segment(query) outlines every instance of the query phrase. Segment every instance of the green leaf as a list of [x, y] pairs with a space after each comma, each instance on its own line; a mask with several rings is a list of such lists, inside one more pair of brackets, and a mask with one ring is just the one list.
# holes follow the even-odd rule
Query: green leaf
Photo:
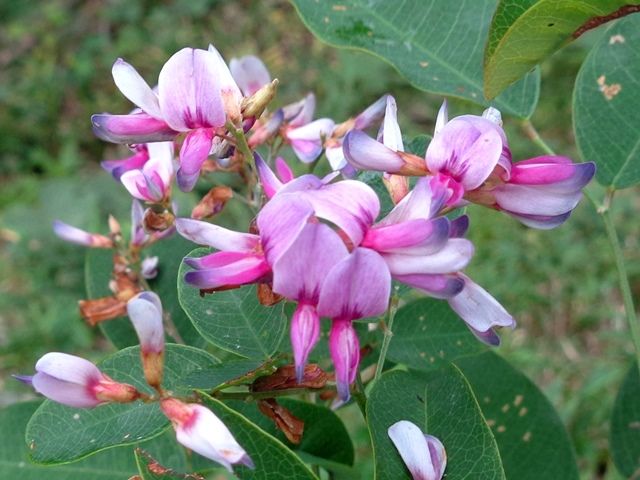
[[608, 20], [607, 16], [612, 15], [609, 19], [616, 18], [616, 11], [625, 5], [639, 3], [627, 0], [501, 0], [494, 15], [485, 52], [484, 91], [486, 98], [493, 98], [510, 85], [520, 79], [538, 64], [585, 31], [587, 27], [591, 28]]
[[[436, 94], [463, 98], [485, 106], [490, 105], [484, 100], [482, 81], [483, 46], [486, 40], [491, 16], [496, 4], [496, 0], [462, 0], [453, 3], [448, 0], [406, 0], [402, 2], [379, 0], [292, 0], [303, 21], [316, 36], [333, 46], [360, 49], [378, 56], [391, 64], [417, 88]], [[539, 92], [539, 73], [536, 71], [498, 97], [492, 105], [504, 111], [523, 118], [529, 117], [534, 111]]]
[[88, 480], [121, 480], [127, 478], [136, 472], [136, 466], [131, 449], [114, 449], [70, 465], [64, 465], [53, 467], [45, 467], [34, 464], [29, 460], [28, 449], [24, 442], [24, 432], [28, 421], [41, 402], [27, 402], [12, 405], [0, 411], [0, 429], [2, 433], [0, 444], [0, 478], [7, 479], [32, 480]]
[[575, 480], [579, 478], [573, 449], [568, 435], [555, 410], [543, 393], [525, 376], [499, 356], [492, 352], [486, 352], [481, 355], [459, 359], [455, 362], [460, 368], [469, 382], [479, 402], [482, 411], [495, 436], [507, 478], [514, 480], [527, 480], [552, 479]]
[[617, 395], [614, 406], [611, 423], [611, 436], [610, 441], [612, 454], [614, 462], [619, 471], [626, 477], [631, 478], [640, 474], [640, 377], [635, 361], [626, 377], [620, 390]]
[[[77, 409], [58, 404], [47, 400], [35, 413], [27, 426], [26, 440], [31, 450], [31, 457], [35, 462], [43, 464], [52, 464], [69, 462], [110, 447], [138, 443], [143, 440], [157, 436], [167, 428], [169, 422], [160, 411], [157, 403], [134, 402], [129, 404], [109, 404], [90, 409]], [[202, 368], [208, 368], [217, 362], [215, 358], [203, 351], [191, 347], [169, 344], [166, 348], [163, 387], [180, 395], [189, 393], [189, 388], [184, 383], [184, 379], [192, 372]], [[115, 380], [131, 384], [142, 391], [153, 393], [146, 384], [140, 363], [139, 347], [130, 347], [114, 354], [99, 364], [100, 369]]]
[[[287, 319], [283, 312], [284, 306], [283, 302], [271, 307], [264, 306], [259, 303], [256, 292], [256, 287], [252, 285], [230, 290], [217, 292], [201, 297], [198, 289], [185, 283], [183, 279], [190, 267], [183, 263], [180, 268], [178, 283], [178, 297], [181, 305], [195, 327], [205, 339], [221, 349], [249, 358], [268, 358], [276, 352], [284, 337], [287, 327]], [[193, 251], [188, 255], [198, 257], [211, 253], [209, 249], [199, 248]]]
[[237, 412], [231, 409], [219, 401], [205, 394], [201, 394], [204, 404], [208, 407], [224, 422], [240, 445], [245, 449], [255, 464], [255, 469], [251, 470], [243, 466], [236, 466], [234, 470], [239, 479], [266, 480], [280, 480], [284, 478], [288, 480], [317, 480], [317, 478], [301, 460], [281, 442], [261, 429]]
[[193, 388], [200, 389], [214, 389], [226, 383], [226, 382], [240, 378], [257, 369], [263, 365], [262, 360], [252, 359], [240, 359], [228, 361], [192, 372], [185, 380], [186, 384]]
[[135, 459], [141, 480], [200, 480], [202, 477], [198, 475], [193, 475], [186, 473], [182, 473], [168, 467], [160, 462], [148, 452], [141, 448], [136, 448], [134, 451]]
[[255, 403], [247, 403], [239, 401], [228, 402], [229, 406], [242, 414], [268, 433], [279, 439], [291, 449], [345, 465], [352, 465], [354, 460], [354, 452], [353, 445], [344, 424], [334, 412], [323, 406], [292, 399], [278, 398], [278, 403], [289, 410], [292, 414], [304, 422], [304, 433], [300, 444], [296, 445], [289, 442], [281, 431], [277, 429], [273, 421], [260, 413]]
[[[200, 347], [206, 344], [203, 338], [199, 335], [186, 315], [180, 307], [177, 296], [176, 279], [182, 258], [193, 248], [193, 244], [178, 235], [160, 241], [145, 250], [146, 256], [159, 256], [158, 276], [148, 281], [150, 288], [159, 295], [162, 301], [164, 311], [169, 315], [167, 334], [176, 341]], [[91, 249], [87, 253], [85, 268], [85, 280], [88, 298], [97, 298], [110, 295], [109, 284], [113, 267], [112, 254], [111, 250]], [[138, 344], [138, 339], [132, 326], [127, 316], [105, 322], [100, 325], [102, 330], [112, 343], [119, 349]]]
[[390, 343], [387, 358], [395, 362], [404, 364], [420, 370], [430, 370], [461, 357], [477, 354], [485, 350], [485, 346], [474, 337], [464, 323], [451, 309], [445, 301], [425, 298], [409, 303], [397, 311], [393, 327], [393, 336]]
[[474, 480], [505, 479], [496, 442], [483, 417], [477, 402], [466, 380], [457, 367], [450, 365], [427, 373], [393, 371], [383, 374], [371, 390], [367, 405], [367, 420], [373, 444], [377, 480], [390, 480], [411, 479], [409, 473], [388, 435], [388, 427], [401, 420], [412, 421], [425, 432], [438, 438], [444, 445], [447, 455], [446, 480]]
[[638, 85], [640, 81], [640, 15], [632, 15], [613, 24], [594, 47], [582, 65], [576, 80], [573, 102], [574, 128], [577, 144], [583, 159], [595, 161], [598, 167], [596, 178], [601, 184], [618, 189], [631, 186], [640, 182], [640, 98], [638, 94]]

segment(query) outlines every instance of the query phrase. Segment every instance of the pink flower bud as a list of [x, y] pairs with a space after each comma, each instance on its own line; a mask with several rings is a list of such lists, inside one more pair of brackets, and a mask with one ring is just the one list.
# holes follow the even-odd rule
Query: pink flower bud
[[410, 421], [402, 420], [389, 427], [388, 434], [411, 474], [414, 480], [441, 480], [443, 476], [446, 466], [446, 453], [442, 444], [437, 438], [432, 436], [423, 434], [419, 427]]
[[228, 471], [232, 472], [232, 465], [240, 463], [252, 469], [254, 468], [253, 462], [246, 452], [237, 442], [231, 433], [221, 420], [212, 412], [204, 406], [197, 404], [187, 404], [173, 398], [166, 398], [161, 401], [161, 408], [163, 412], [172, 423], [176, 433], [177, 441], [185, 447], [224, 466]]
[[132, 298], [127, 304], [127, 312], [139, 338], [140, 343], [142, 363], [146, 381], [153, 387], [158, 388], [161, 384], [163, 373], [164, 347], [163, 311], [159, 297], [153, 292], [145, 291]]
[[62, 353], [52, 352], [43, 356], [36, 364], [36, 373], [32, 379], [32, 384], [35, 390], [53, 401], [73, 407], [86, 408], [92, 408], [102, 403], [109, 402], [127, 403], [136, 400], [140, 395], [136, 388], [130, 385], [117, 382], [102, 372], [92, 363], [79, 357]]
[[56, 219], [53, 223], [53, 229], [55, 234], [60, 238], [65, 241], [79, 245], [96, 248], [113, 248], [113, 243], [111, 239], [105, 236], [97, 234], [93, 234], [77, 228]]

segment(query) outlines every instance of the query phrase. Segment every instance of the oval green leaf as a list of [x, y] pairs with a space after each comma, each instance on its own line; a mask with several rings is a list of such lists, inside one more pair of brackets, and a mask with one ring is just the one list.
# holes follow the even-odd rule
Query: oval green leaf
[[[265, 359], [273, 355], [281, 344], [287, 328], [287, 319], [284, 313], [284, 301], [272, 307], [262, 306], [258, 300], [255, 286], [246, 286], [235, 289], [217, 292], [201, 297], [198, 289], [185, 283], [183, 279], [185, 274], [190, 268], [183, 261], [178, 276], [178, 295], [180, 304], [200, 334], [208, 341], [222, 349], [244, 357]], [[203, 256], [212, 252], [205, 248], [198, 248], [190, 253], [189, 256]]]
[[577, 144], [583, 159], [596, 162], [598, 168], [596, 176], [599, 183], [618, 189], [636, 185], [640, 180], [640, 99], [637, 88], [640, 81], [640, 15], [632, 15], [612, 25], [592, 50], [583, 64], [576, 79], [573, 102], [574, 128]]
[[496, 442], [483, 417], [477, 402], [466, 380], [457, 367], [451, 365], [429, 372], [411, 372], [393, 371], [383, 374], [371, 390], [367, 405], [367, 421], [372, 439], [375, 461], [375, 480], [391, 480], [412, 479], [388, 434], [388, 428], [399, 420], [407, 420], [416, 424], [426, 433], [437, 437], [444, 445], [447, 455], [446, 480], [496, 480], [505, 478]]
[[494, 98], [507, 87], [520, 79], [538, 64], [585, 31], [622, 15], [625, 7], [633, 9], [636, 2], [625, 0], [501, 0], [494, 15], [485, 51], [484, 90], [486, 98]]
[[625, 379], [615, 401], [611, 423], [611, 449], [614, 462], [619, 471], [627, 478], [634, 478], [640, 475], [640, 379], [637, 366], [634, 362]]
[[552, 479], [575, 480], [579, 479], [574, 452], [568, 435], [555, 410], [543, 393], [525, 376], [493, 352], [486, 352], [481, 355], [459, 359], [455, 362], [462, 371], [469, 382], [479, 402], [482, 411], [496, 439], [507, 478], [511, 480], [527, 480]]
[[[182, 258], [193, 248], [193, 244], [178, 235], [160, 241], [145, 250], [147, 256], [159, 256], [158, 276], [148, 281], [150, 288], [160, 296], [166, 316], [165, 323], [168, 337], [179, 343], [186, 343], [190, 345], [201, 347], [206, 344], [179, 305], [176, 284], [176, 280]], [[85, 266], [85, 281], [88, 298], [97, 298], [110, 295], [109, 284], [113, 267], [112, 254], [111, 250], [91, 249], [87, 254]], [[103, 332], [118, 349], [138, 345], [138, 339], [128, 318], [124, 317], [105, 322], [100, 325]]]
[[377, 0], [291, 0], [307, 27], [321, 40], [333, 46], [360, 49], [380, 57], [392, 65], [416, 88], [436, 94], [463, 98], [485, 106], [491, 105], [516, 116], [524, 118], [530, 117], [536, 107], [539, 91], [539, 72], [533, 72], [490, 103], [486, 102], [483, 96], [483, 48], [487, 37], [490, 20], [496, 5], [496, 0], [463, 0], [453, 3], [448, 0], [405, 0], [401, 2]]
[[476, 339], [463, 322], [444, 301], [424, 298], [410, 303], [398, 310], [394, 321], [393, 334], [389, 347], [387, 358], [397, 363], [402, 363], [419, 370], [430, 370], [461, 357], [477, 354], [487, 349], [484, 345]]
[[239, 413], [226, 406], [221, 402], [205, 394], [201, 394], [203, 402], [209, 408], [224, 422], [240, 445], [245, 449], [255, 464], [254, 471], [243, 466], [234, 467], [235, 474], [242, 480], [276, 480], [284, 478], [288, 480], [319, 480], [304, 463], [301, 459], [281, 442], [261, 429]]
[[[109, 404], [90, 409], [75, 409], [46, 400], [35, 413], [28, 424], [26, 432], [26, 441], [30, 448], [31, 457], [34, 462], [44, 464], [66, 463], [110, 447], [137, 443], [156, 436], [163, 432], [169, 425], [168, 421], [160, 411], [157, 403], [146, 404], [141, 402], [135, 402], [128, 404]], [[169, 344], [166, 348], [163, 386], [179, 395], [190, 393], [190, 389], [184, 382], [188, 375], [199, 369], [211, 367], [217, 360], [206, 352], [191, 347]], [[99, 364], [102, 371], [116, 380], [131, 384], [143, 392], [153, 393], [145, 381], [140, 362], [139, 347], [130, 347], [114, 354]]]

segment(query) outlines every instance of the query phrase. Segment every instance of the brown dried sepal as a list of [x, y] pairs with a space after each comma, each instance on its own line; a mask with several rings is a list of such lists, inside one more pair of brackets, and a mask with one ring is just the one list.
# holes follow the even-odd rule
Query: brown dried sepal
[[296, 377], [294, 365], [286, 365], [278, 368], [273, 374], [257, 378], [251, 386], [251, 390], [255, 392], [277, 390], [281, 390], [295, 388], [301, 388], [320, 389], [325, 387], [328, 380], [328, 375], [316, 364], [309, 364], [305, 366], [304, 375], [302, 382], [298, 383]]
[[281, 295], [275, 293], [272, 288], [272, 285], [264, 283], [259, 283], [257, 289], [257, 298], [261, 305], [268, 306], [272, 306], [278, 303], [284, 299]]
[[145, 212], [144, 217], [144, 226], [147, 231], [164, 231], [173, 226], [175, 221], [175, 215], [169, 210], [165, 209], [160, 211], [156, 211], [152, 208], [148, 208]]
[[94, 326], [101, 322], [119, 317], [126, 314], [126, 303], [112, 296], [97, 299], [87, 300], [80, 300], [79, 305], [80, 313], [82, 317], [89, 325]]
[[217, 292], [230, 290], [239, 288], [242, 286], [240, 285], [227, 285], [223, 286], [209, 289], [200, 289], [199, 292], [200, 297], [204, 297], [207, 294], [213, 294]]
[[258, 401], [258, 407], [261, 413], [273, 420], [277, 428], [282, 431], [289, 441], [294, 444], [300, 444], [304, 430], [304, 422], [295, 416], [286, 408], [278, 404], [276, 400], [272, 398]]
[[[165, 476], [173, 478], [178, 478], [186, 480], [204, 480], [204, 477], [196, 473], [188, 474], [182, 474], [162, 465], [146, 451], [138, 447], [135, 450], [137, 454], [144, 457], [147, 461], [146, 467], [149, 472], [155, 475], [161, 476]], [[131, 480], [137, 477], [132, 477], [128, 480]]]
[[222, 211], [227, 202], [233, 197], [233, 192], [231, 188], [227, 186], [216, 186], [209, 191], [192, 210], [191, 217], [198, 220], [214, 216]]

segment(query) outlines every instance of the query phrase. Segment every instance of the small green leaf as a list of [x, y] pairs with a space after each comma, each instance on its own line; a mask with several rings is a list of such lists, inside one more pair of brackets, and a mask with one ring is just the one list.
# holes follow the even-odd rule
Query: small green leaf
[[240, 378], [257, 369], [263, 365], [262, 360], [250, 359], [240, 359], [236, 360], [230, 360], [220, 364], [213, 365], [208, 368], [195, 371], [188, 376], [185, 380], [186, 384], [195, 389], [213, 389], [218, 387], [229, 381]]
[[573, 102], [574, 128], [577, 144], [583, 159], [596, 162], [598, 168], [596, 176], [599, 183], [618, 189], [632, 186], [640, 182], [640, 97], [637, 92], [640, 81], [640, 15], [632, 15], [612, 25], [592, 50], [582, 65], [576, 80]]
[[276, 428], [273, 421], [260, 413], [255, 403], [248, 403], [237, 401], [228, 402], [229, 406], [242, 414], [268, 433], [274, 436], [295, 451], [304, 452], [313, 456], [346, 465], [352, 465], [354, 460], [354, 451], [352, 442], [342, 420], [331, 410], [323, 406], [292, 399], [278, 398], [278, 403], [289, 410], [292, 414], [304, 422], [304, 431], [301, 443], [297, 445], [290, 443], [281, 431]]
[[[150, 288], [160, 296], [164, 310], [169, 316], [167, 335], [180, 343], [184, 342], [191, 345], [200, 347], [206, 344], [203, 338], [199, 335], [186, 315], [180, 307], [177, 296], [176, 279], [182, 258], [193, 248], [193, 244], [177, 235], [158, 242], [145, 251], [145, 256], [159, 256], [158, 276], [148, 281]], [[85, 280], [88, 298], [98, 298], [112, 294], [108, 287], [113, 267], [112, 250], [90, 249], [87, 254], [85, 268]], [[112, 343], [118, 348], [123, 348], [139, 344], [134, 330], [128, 318], [124, 317], [104, 322], [100, 325], [102, 330]]]
[[279, 480], [285, 478], [289, 480], [317, 480], [317, 478], [301, 460], [281, 442], [258, 427], [242, 415], [213, 398], [201, 393], [204, 404], [208, 407], [224, 422], [240, 445], [245, 449], [255, 464], [255, 470], [240, 465], [233, 468], [239, 478], [245, 480]]
[[444, 301], [425, 298], [410, 303], [397, 311], [393, 328], [393, 336], [389, 345], [388, 359], [421, 370], [430, 370], [461, 357], [477, 354], [485, 350], [485, 346], [474, 337], [464, 323], [451, 309]]
[[[284, 337], [288, 323], [285, 315], [283, 302], [271, 307], [262, 306], [258, 300], [255, 286], [246, 286], [230, 290], [217, 292], [201, 297], [198, 289], [184, 282], [184, 276], [190, 267], [183, 263], [180, 268], [178, 279], [178, 297], [181, 305], [195, 327], [205, 339], [221, 349], [249, 358], [268, 358], [276, 352]], [[211, 253], [209, 249], [199, 248], [189, 253], [191, 257], [199, 257]]]
[[[134, 402], [129, 404], [109, 404], [90, 409], [75, 409], [47, 400], [35, 413], [27, 426], [26, 440], [30, 448], [33, 461], [43, 464], [53, 464], [69, 462], [110, 447], [138, 443], [143, 440], [157, 436], [167, 428], [169, 422], [160, 411], [157, 403]], [[179, 395], [188, 394], [189, 390], [184, 381], [190, 373], [202, 368], [209, 368], [218, 361], [206, 352], [192, 347], [169, 344], [166, 348], [163, 387]], [[100, 369], [115, 380], [131, 384], [140, 390], [151, 394], [152, 390], [146, 385], [140, 362], [139, 347], [130, 347], [114, 354], [99, 364]]]
[[371, 390], [367, 405], [367, 420], [374, 448], [376, 480], [390, 480], [411, 479], [410, 474], [388, 435], [388, 427], [401, 420], [412, 421], [425, 432], [438, 438], [444, 445], [447, 455], [446, 480], [504, 480], [505, 476], [495, 440], [483, 417], [475, 397], [461, 372], [455, 366], [451, 365], [425, 373], [394, 371], [384, 373]]
[[526, 480], [552, 479], [575, 480], [579, 478], [573, 449], [568, 435], [554, 408], [540, 390], [526, 377], [493, 352], [486, 352], [481, 355], [459, 359], [455, 362], [460, 368], [471, 385], [483, 413], [496, 438], [507, 479]]
[[625, 379], [622, 386], [617, 395], [614, 406], [611, 423], [611, 449], [614, 462], [619, 471], [626, 477], [631, 478], [640, 474], [640, 377], [635, 361]]
[[[318, 37], [333, 46], [360, 49], [378, 56], [392, 65], [417, 88], [437, 94], [463, 98], [485, 106], [489, 105], [483, 97], [483, 47], [487, 37], [490, 20], [496, 4], [496, 0], [461, 0], [453, 3], [448, 0], [405, 0], [401, 2], [377, 0], [291, 0], [307, 27]], [[539, 91], [539, 74], [536, 70], [498, 97], [492, 105], [506, 112], [522, 118], [529, 117], [534, 111]]]
[[585, 31], [587, 27], [591, 28], [610, 19], [617, 18], [618, 10], [625, 5], [636, 5], [640, 3], [627, 0], [501, 0], [494, 15], [485, 51], [484, 90], [486, 98], [494, 98], [507, 87], [520, 79], [538, 64]]

